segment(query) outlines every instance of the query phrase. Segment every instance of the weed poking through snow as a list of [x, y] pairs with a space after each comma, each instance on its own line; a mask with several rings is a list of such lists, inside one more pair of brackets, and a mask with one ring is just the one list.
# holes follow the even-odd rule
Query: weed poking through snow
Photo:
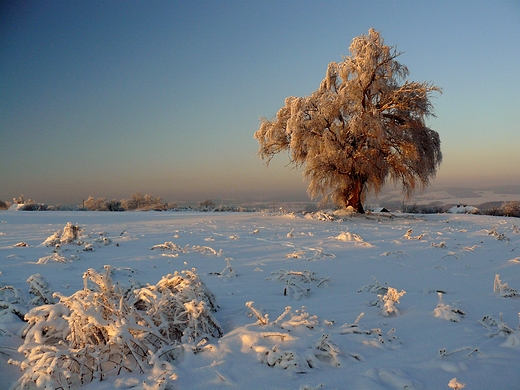
[[496, 273], [494, 281], [494, 292], [505, 298], [519, 298], [520, 296], [519, 292], [514, 289], [510, 288], [507, 283], [502, 283], [500, 279], [500, 275]]
[[316, 277], [314, 272], [306, 271], [289, 271], [282, 269], [271, 273], [273, 276], [266, 279], [267, 280], [278, 280], [286, 283], [283, 292], [283, 296], [292, 296], [295, 300], [299, 300], [303, 296], [308, 295], [311, 289], [308, 285], [315, 283], [317, 287], [328, 287], [328, 282], [332, 282], [330, 278], [320, 278]]

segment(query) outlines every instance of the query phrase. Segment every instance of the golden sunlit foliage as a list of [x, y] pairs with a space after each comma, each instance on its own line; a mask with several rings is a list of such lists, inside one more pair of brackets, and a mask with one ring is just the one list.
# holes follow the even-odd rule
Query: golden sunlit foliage
[[309, 180], [308, 193], [313, 199], [322, 196], [322, 203], [332, 202], [341, 208], [351, 206], [359, 212], [363, 212], [362, 202], [368, 191], [379, 192], [388, 179], [403, 186], [404, 192], [408, 195], [419, 185], [425, 186], [434, 175], [442, 160], [439, 134], [425, 125], [425, 118], [434, 115], [430, 97], [433, 92], [440, 92], [440, 88], [430, 83], [407, 81], [408, 68], [395, 60], [400, 54], [394, 47], [387, 46], [377, 30], [370, 29], [368, 34], [354, 38], [349, 48], [351, 55], [339, 63], [331, 62], [318, 90], [305, 97], [288, 97], [273, 120], [261, 119], [261, 125], [254, 135], [259, 144], [259, 156], [269, 162], [274, 155], [284, 150], [288, 151], [292, 164], [303, 168], [304, 177]]

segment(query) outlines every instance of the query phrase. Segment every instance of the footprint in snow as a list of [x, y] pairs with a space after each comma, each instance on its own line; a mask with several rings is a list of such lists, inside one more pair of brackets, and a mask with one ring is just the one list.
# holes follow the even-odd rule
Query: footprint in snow
[[409, 390], [416, 389], [421, 389], [424, 387], [414, 380], [410, 379], [407, 375], [400, 371], [391, 369], [382, 369], [372, 368], [364, 374], [375, 382], [386, 387], [388, 386], [395, 389], [405, 389]]

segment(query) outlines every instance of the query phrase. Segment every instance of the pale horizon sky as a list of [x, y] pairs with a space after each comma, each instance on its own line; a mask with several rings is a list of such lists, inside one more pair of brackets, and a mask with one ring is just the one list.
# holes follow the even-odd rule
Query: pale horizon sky
[[430, 81], [444, 90], [433, 100], [437, 117], [427, 123], [440, 134], [444, 160], [432, 185], [484, 188], [520, 183], [520, 76], [520, 1], [311, 1], [307, 0], [267, 1], [46, 1], [4, 1], [0, 6], [0, 200], [9, 201], [22, 194], [38, 202], [50, 204], [79, 204], [88, 196], [124, 199], [136, 192], [148, 193], [168, 201], [193, 199], [308, 200], [301, 172], [287, 167], [287, 155], [276, 155], [268, 169], [257, 155], [258, 144], [253, 136], [259, 125], [259, 117], [273, 118], [287, 96], [305, 96], [317, 90], [329, 63], [348, 55], [351, 40], [373, 28], [380, 31], [386, 42], [404, 53], [398, 59], [410, 69], [410, 81]]

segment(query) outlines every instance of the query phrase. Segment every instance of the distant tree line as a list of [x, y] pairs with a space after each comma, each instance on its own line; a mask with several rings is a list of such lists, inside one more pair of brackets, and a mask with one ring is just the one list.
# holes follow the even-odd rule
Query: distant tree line
[[[198, 207], [181, 207], [172, 202], [163, 202], [163, 198], [137, 192], [127, 199], [116, 199], [108, 200], [103, 197], [95, 198], [91, 196], [84, 200], [82, 205], [75, 207], [39, 203], [22, 195], [16, 198], [11, 202], [0, 200], [0, 210], [7, 210], [13, 204], [19, 205], [18, 210], [27, 211], [81, 210], [92, 211], [162, 211], [170, 210], [177, 211], [185, 211], [190, 210], [208, 212], [250, 212], [263, 210], [262, 206], [258, 208], [248, 206], [216, 205], [212, 200], [208, 199], [198, 203]], [[476, 206], [479, 210], [479, 214], [484, 215], [512, 217], [520, 217], [520, 201], [507, 201], [505, 202], [488, 202]], [[453, 205], [442, 205], [435, 203], [426, 205], [389, 203], [386, 208], [390, 210], [398, 210], [405, 213], [430, 214], [446, 213]], [[316, 211], [315, 206], [310, 210], [301, 210], [308, 212]]]
[[0, 200], [0, 210], [8, 210], [12, 204], [18, 205], [17, 210], [26, 211], [56, 211], [61, 210], [94, 211], [164, 211], [168, 210], [179, 211], [192, 210], [208, 212], [210, 211], [221, 212], [227, 211], [238, 212], [244, 212], [259, 211], [255, 208], [246, 206], [241, 206], [225, 205], [221, 204], [217, 206], [212, 200], [207, 199], [199, 203], [197, 207], [186, 206], [182, 208], [173, 202], [166, 202], [160, 197], [153, 196], [149, 194], [143, 194], [137, 191], [130, 198], [118, 200], [116, 199], [108, 200], [104, 197], [98, 197], [90, 196], [79, 205], [74, 207], [58, 205], [48, 205], [36, 202], [31, 199], [25, 197], [23, 194], [16, 198], [13, 198], [13, 203]]
[[138, 192], [133, 194], [130, 198], [118, 200], [116, 199], [108, 200], [102, 197], [98, 198], [94, 198], [93, 196], [89, 196], [83, 203], [82, 208], [91, 211], [133, 211], [137, 210], [148, 211], [162, 211], [167, 210], [176, 206], [175, 204], [169, 204], [163, 201], [161, 197], [156, 197]]
[[[477, 213], [483, 215], [514, 217], [520, 217], [520, 201], [508, 201], [504, 202], [489, 202], [474, 206], [479, 210]], [[402, 212], [409, 213], [425, 214], [444, 213], [448, 211], [448, 210], [455, 205], [446, 205], [442, 206], [437, 204], [423, 205], [411, 204], [413, 205], [402, 205]]]

